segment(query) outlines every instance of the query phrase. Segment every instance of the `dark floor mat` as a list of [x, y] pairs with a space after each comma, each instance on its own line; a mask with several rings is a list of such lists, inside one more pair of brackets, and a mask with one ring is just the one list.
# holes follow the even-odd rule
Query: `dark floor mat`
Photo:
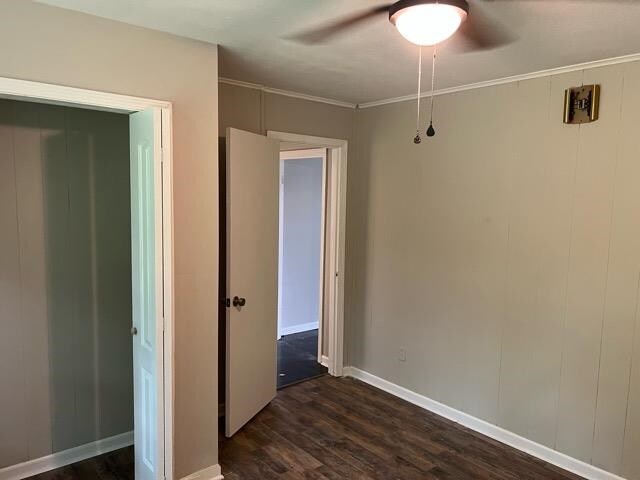
[[312, 330], [284, 336], [278, 341], [278, 388], [280, 388], [300, 382], [300, 381], [316, 377], [327, 373], [327, 368], [317, 362], [318, 340], [318, 330]]

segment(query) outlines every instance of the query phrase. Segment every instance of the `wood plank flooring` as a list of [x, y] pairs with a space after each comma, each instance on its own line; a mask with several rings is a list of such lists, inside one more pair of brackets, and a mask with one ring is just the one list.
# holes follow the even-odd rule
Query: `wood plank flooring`
[[308, 479], [325, 480], [432, 480], [470, 480], [576, 480], [581, 478], [426, 411], [354, 379], [323, 376], [279, 391], [276, 399], [231, 439], [220, 438], [220, 462], [226, 480]]
[[30, 477], [25, 480], [134, 480], [134, 451], [133, 447], [129, 447], [117, 450], [79, 462], [40, 474]]
[[[577, 476], [483, 436], [354, 379], [324, 376], [282, 389], [275, 400], [231, 439], [220, 438], [220, 462], [226, 480], [434, 480], [579, 480]], [[33, 477], [29, 480], [133, 480], [133, 447], [113, 452]]]

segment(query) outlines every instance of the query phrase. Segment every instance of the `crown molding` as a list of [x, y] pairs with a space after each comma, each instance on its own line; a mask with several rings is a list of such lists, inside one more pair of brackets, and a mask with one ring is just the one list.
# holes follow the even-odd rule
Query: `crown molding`
[[[619, 64], [640, 61], [640, 53], [593, 61], [538, 71], [496, 79], [435, 90], [432, 96], [437, 96], [494, 86], [572, 72]], [[231, 85], [258, 90], [264, 92], [348, 108], [367, 108], [408, 101], [416, 100], [417, 96], [413, 94], [357, 104], [280, 89], [273, 88], [258, 84], [228, 78], [220, 77], [219, 83]], [[431, 96], [431, 92], [425, 92], [421, 94], [421, 98], [427, 98]]]
[[322, 97], [315, 96], [287, 90], [273, 88], [262, 85], [223, 77], [219, 77], [219, 83], [257, 90], [268, 93], [295, 98], [327, 104], [347, 108], [354, 109], [358, 106], [356, 104]]
[[[518, 75], [480, 82], [435, 90], [433, 96], [443, 95], [510, 83], [572, 72], [612, 65], [640, 61], [640, 53], [633, 54], [561, 67], [544, 70]], [[418, 95], [414, 94], [358, 104], [358, 108], [368, 108], [400, 102], [416, 100]], [[432, 92], [421, 93], [421, 98], [430, 97]]]

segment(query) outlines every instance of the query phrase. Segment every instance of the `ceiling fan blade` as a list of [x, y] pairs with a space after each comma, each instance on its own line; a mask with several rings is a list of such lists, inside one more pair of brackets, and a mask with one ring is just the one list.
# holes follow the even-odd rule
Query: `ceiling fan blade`
[[388, 13], [390, 5], [383, 5], [360, 12], [334, 21], [319, 27], [290, 35], [284, 38], [306, 44], [314, 44], [324, 42], [328, 40], [335, 35], [340, 33], [345, 30], [355, 26], [371, 18], [384, 13]]
[[515, 34], [485, 13], [475, 1], [470, 7], [470, 12], [466, 20], [461, 26], [459, 32], [454, 36], [459, 39], [455, 48], [463, 52], [490, 50], [504, 46], [513, 42], [518, 39]]

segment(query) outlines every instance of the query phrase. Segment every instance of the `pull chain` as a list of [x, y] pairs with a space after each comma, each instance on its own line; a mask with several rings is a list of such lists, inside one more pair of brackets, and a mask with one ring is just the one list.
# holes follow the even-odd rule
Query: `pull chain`
[[436, 66], [437, 46], [434, 46], [432, 61], [432, 73], [430, 107], [430, 122], [428, 127], [426, 133], [428, 137], [432, 137], [436, 134], [433, 124], [434, 95], [435, 85], [435, 70]]
[[417, 144], [421, 143], [420, 130], [420, 111], [421, 89], [422, 63], [422, 46], [420, 46], [419, 49], [418, 75], [418, 81], [417, 104], [416, 132], [416, 136], [414, 138], [414, 143]]

